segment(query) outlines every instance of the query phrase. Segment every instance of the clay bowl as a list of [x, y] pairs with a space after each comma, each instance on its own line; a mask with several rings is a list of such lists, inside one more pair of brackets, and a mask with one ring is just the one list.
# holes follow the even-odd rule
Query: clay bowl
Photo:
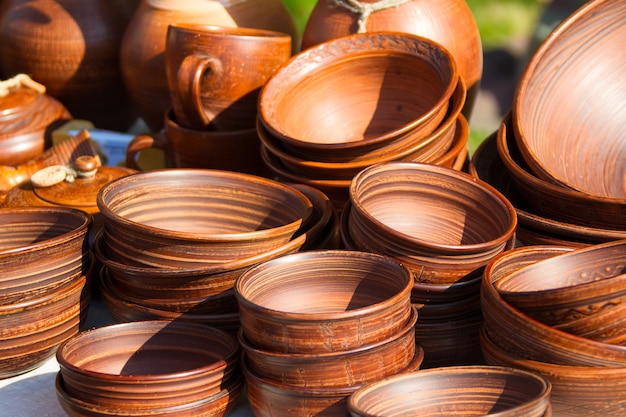
[[575, 366], [536, 361], [526, 359], [502, 349], [490, 339], [485, 332], [481, 332], [481, 343], [484, 356], [487, 364], [511, 367], [532, 372], [545, 377], [551, 382], [552, 388], [550, 395], [550, 401], [554, 416], [586, 417], [591, 415], [614, 416], [622, 416], [626, 407], [626, 386], [624, 382], [626, 375], [626, 366]]
[[[242, 369], [247, 385], [247, 398], [251, 409], [254, 415], [260, 417], [269, 417], [303, 415], [313, 415], [335, 417], [345, 417], [347, 413], [347, 398], [363, 385], [355, 385], [348, 387], [309, 387], [293, 386], [277, 381], [259, 376], [252, 370], [244, 357], [242, 361]], [[424, 351], [416, 345], [416, 353], [410, 364], [398, 373], [410, 373], [418, 371], [424, 358]]]
[[307, 387], [345, 387], [362, 384], [380, 379], [397, 373], [408, 367], [415, 355], [416, 347], [414, 330], [418, 315], [415, 309], [411, 317], [403, 329], [383, 340], [353, 349], [318, 353], [284, 353], [259, 348], [248, 341], [244, 333], [240, 331], [238, 340], [241, 345], [249, 367], [256, 375], [292, 386]]
[[69, 208], [33, 207], [31, 208], [0, 208], [0, 270], [2, 271], [0, 279], [0, 305], [9, 305], [41, 297], [76, 280], [84, 274], [88, 263], [88, 246], [87, 237], [92, 221], [91, 216], [85, 212]]
[[[561, 256], [540, 261], [508, 273], [494, 283], [494, 287], [506, 302], [537, 320], [552, 326], [564, 325], [597, 315], [601, 317], [610, 314], [612, 310], [626, 303], [626, 240], [590, 246]], [[620, 329], [622, 324], [618, 322]]]
[[532, 198], [525, 198], [523, 193], [504, 163], [498, 152], [497, 137], [498, 131], [486, 138], [473, 153], [469, 169], [469, 173], [493, 186], [504, 195], [515, 207], [518, 219], [518, 226], [515, 237], [525, 245], [542, 245], [546, 244], [572, 246], [579, 246], [579, 247], [621, 239], [626, 239], [626, 231], [597, 228], [564, 222], [545, 217], [531, 203]]
[[150, 266], [176, 268], [186, 268], [247, 258], [264, 253], [285, 245], [308, 219], [312, 212], [312, 205], [306, 196], [292, 187], [269, 179], [241, 173], [227, 171], [195, 169], [165, 169], [133, 174], [114, 180], [102, 188], [98, 195], [97, 202], [104, 219], [105, 239], [115, 239], [115, 247], [121, 249], [119, 253], [127, 253], [129, 260]]
[[355, 34], [331, 40], [298, 53], [289, 60], [266, 82], [259, 96], [259, 119], [270, 134], [280, 141], [295, 155], [328, 162], [347, 159], [351, 155], [361, 155], [365, 150], [382, 146], [411, 131], [416, 136], [418, 129], [425, 138], [443, 121], [459, 79], [455, 61], [445, 48], [431, 40], [406, 33], [381, 32]]
[[79, 331], [79, 326], [86, 316], [90, 297], [90, 275], [85, 275], [62, 287], [51, 290], [37, 298], [15, 303], [0, 306], [0, 380], [27, 372], [37, 368], [54, 355], [58, 346]]
[[387, 416], [391, 417], [411, 415], [434, 416], [484, 416], [539, 417], [551, 415], [550, 400], [551, 384], [547, 378], [524, 370], [506, 367], [481, 365], [483, 366], [464, 366], [422, 370], [411, 374], [397, 375], [367, 385], [354, 392], [350, 397], [347, 404], [350, 415], [354, 417]]
[[467, 122], [460, 112], [464, 104], [465, 92], [463, 80], [459, 80], [454, 94], [451, 98], [448, 112], [440, 124], [427, 136], [416, 140], [412, 131], [400, 137], [393, 142], [375, 147], [363, 149], [362, 153], [349, 155], [343, 160], [338, 157], [327, 161], [325, 157], [321, 160], [315, 159], [315, 155], [305, 157], [296, 152], [294, 153], [266, 129], [260, 119], [257, 120], [257, 132], [262, 143], [270, 152], [278, 157], [289, 169], [309, 175], [333, 176], [337, 177], [350, 175], [354, 175], [358, 170], [375, 163], [390, 160], [420, 160], [426, 162], [431, 162], [446, 153], [450, 148], [455, 140], [456, 129], [460, 118]]
[[626, 218], [622, 215], [626, 209], [626, 199], [599, 197], [555, 185], [543, 180], [531, 173], [524, 160], [517, 145], [512, 129], [510, 117], [505, 117], [498, 130], [497, 139], [498, 152], [524, 199], [537, 215], [567, 223], [594, 228], [622, 231], [626, 230]]
[[235, 380], [219, 392], [207, 398], [192, 403], [152, 408], [147, 411], [141, 408], [100, 405], [90, 401], [83, 401], [67, 392], [65, 383], [61, 374], [59, 372], [55, 380], [55, 387], [57, 399], [63, 410], [71, 417], [106, 417], [110, 416], [143, 417], [147, 415], [156, 415], [166, 417], [188, 417], [192, 416], [215, 417], [226, 417], [234, 407], [236, 402], [243, 392], [244, 380]]
[[496, 290], [495, 285], [499, 280], [516, 270], [539, 261], [569, 253], [574, 248], [549, 246], [528, 246], [510, 250], [498, 256], [485, 267], [481, 290], [481, 308], [483, 315], [484, 327], [489, 337], [502, 349], [524, 358], [537, 361], [564, 365], [601, 367], [612, 366], [623, 366], [626, 362], [626, 347], [597, 341], [568, 333], [536, 320], [507, 303]]
[[223, 390], [223, 386], [241, 378], [238, 368], [240, 348], [235, 338], [221, 330], [200, 324], [162, 321], [136, 322], [109, 325], [80, 332], [59, 346], [56, 355], [64, 385], [64, 390], [68, 395], [85, 402], [116, 408], [150, 409], [189, 404], [207, 399]]
[[363, 170], [353, 178], [350, 188], [351, 211], [348, 220], [348, 228], [351, 238], [361, 249], [383, 254], [411, 264], [411, 268], [422, 281], [437, 283], [453, 282], [483, 266], [496, 255], [511, 245], [517, 225], [515, 209], [504, 196], [488, 184], [474, 179], [467, 174], [448, 168], [425, 164], [404, 162], [391, 162], [375, 165]]
[[[620, 95], [614, 93], [626, 87], [622, 74], [626, 63], [623, 45], [626, 40], [626, 28], [623, 23], [626, 13], [626, 5], [617, 1], [596, 0], [588, 2], [565, 19], [543, 42], [534, 53], [518, 82], [512, 108], [512, 119], [515, 138], [523, 157], [537, 177], [553, 184], [597, 197], [624, 201], [626, 197], [626, 159], [622, 150], [626, 144], [626, 108]], [[589, 62], [595, 62], [594, 71], [589, 71]]]
[[238, 301], [241, 324], [247, 340], [259, 348], [286, 353], [316, 353], [342, 351], [353, 349], [386, 339], [404, 328], [411, 317], [410, 298], [412, 278], [407, 268], [395, 261], [383, 256], [355, 251], [334, 250], [304, 252], [288, 255], [254, 266], [240, 276], [235, 283], [234, 290]]

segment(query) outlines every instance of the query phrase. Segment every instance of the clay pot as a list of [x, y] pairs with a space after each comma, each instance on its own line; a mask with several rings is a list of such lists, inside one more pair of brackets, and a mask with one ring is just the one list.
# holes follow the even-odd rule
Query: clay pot
[[92, 121], [96, 126], [116, 130], [126, 130], [136, 119], [137, 115], [125, 90], [120, 67], [120, 49], [122, 37], [128, 21], [128, 15], [113, 2], [107, 0], [86, 2], [79, 0], [54, 1], [50, 0], [8, 0], [3, 3], [0, 13], [0, 35], [3, 40], [0, 49], [2, 71], [10, 76], [24, 72], [47, 87], [47, 93], [63, 103], [74, 117]]
[[123, 79], [131, 97], [141, 116], [152, 131], [159, 132], [163, 126], [163, 116], [172, 107], [166, 74], [165, 55], [167, 31], [169, 24], [181, 22], [230, 27], [246, 27], [273, 30], [291, 35], [295, 46], [299, 44], [299, 37], [293, 18], [280, 0], [246, 0], [235, 2], [223, 0], [189, 0], [184, 2], [173, 0], [142, 0], [129, 23], [123, 37], [121, 47], [121, 66]]
[[127, 408], [142, 409], [147, 413], [156, 408], [182, 406], [210, 398], [243, 377], [238, 371], [240, 347], [232, 336], [218, 329], [198, 324], [163, 321], [148, 321], [109, 325], [80, 332], [60, 345], [56, 354], [65, 393], [78, 400], [114, 408]]
[[257, 347], [272, 351], [288, 353], [316, 353], [342, 351], [365, 346], [387, 338], [404, 328], [411, 315], [410, 296], [412, 281], [408, 270], [397, 262], [379, 255], [340, 250], [336, 251], [309, 251], [285, 256], [254, 266], [240, 276], [235, 283], [234, 289], [239, 305], [241, 324], [246, 338]]
[[528, 371], [497, 366], [465, 366], [425, 370], [403, 375], [395, 375], [383, 381], [378, 381], [361, 388], [352, 394], [348, 400], [348, 409], [351, 417], [382, 416], [396, 417], [407, 415], [481, 416], [516, 417], [522, 416], [544, 417], [551, 416], [550, 396], [552, 387], [550, 381], [545, 377]]
[[[497, 139], [498, 132], [494, 132], [484, 140], [478, 148], [474, 151], [469, 168], [469, 173], [495, 187], [514, 205], [517, 213], [518, 223], [516, 239], [525, 245], [548, 245], [575, 246], [579, 247], [606, 242], [613, 240], [626, 239], [626, 231], [605, 229], [596, 227], [592, 227], [561, 221], [546, 217], [537, 209], [536, 205], [547, 206], [536, 201], [532, 204], [535, 194], [529, 195], [526, 199], [521, 187], [517, 184], [498, 152]], [[565, 209], [559, 213], [564, 216], [578, 216], [580, 212], [570, 213]], [[508, 144], [512, 144], [509, 139], [510, 130], [505, 127], [500, 128], [506, 131]], [[513, 163], [513, 154], [509, 154], [510, 160]], [[511, 152], [514, 148], [507, 148]], [[533, 191], [538, 192], [538, 187]], [[528, 175], [529, 179], [534, 178]], [[539, 183], [538, 179], [534, 180]], [[546, 198], [550, 195], [546, 194]]]
[[[394, 31], [414, 34], [433, 40], [448, 49], [456, 61], [460, 75], [466, 81], [468, 93], [467, 101], [463, 114], [470, 119], [482, 75], [482, 46], [479, 31], [473, 15], [466, 2], [462, 0], [417, 0], [388, 2], [382, 7], [377, 7], [378, 0], [369, 0], [351, 1], [319, 0], [315, 6], [305, 26], [302, 41], [302, 50], [332, 39], [359, 32]], [[364, 10], [373, 7], [371, 13]]]
[[270, 179], [229, 171], [190, 169], [166, 169], [133, 174], [114, 180], [101, 189], [96, 202], [104, 219], [104, 234], [107, 247], [113, 249], [118, 256], [117, 260], [125, 263], [161, 268], [179, 268], [188, 269], [201, 268], [209, 264], [221, 264], [256, 256], [284, 246], [311, 217], [313, 210], [311, 201], [303, 194], [294, 188]]
[[0, 165], [11, 166], [15, 167], [26, 163], [40, 156], [51, 146], [52, 132], [61, 125], [70, 120], [72, 116], [65, 106], [53, 97], [24, 86], [18, 88], [10, 89], [7, 95], [0, 97], [0, 124], [2, 128], [0, 135]]
[[[621, 151], [626, 143], [626, 109], [621, 98], [614, 94], [625, 84], [621, 73], [625, 66], [624, 56], [621, 52], [626, 36], [623, 20], [626, 16], [626, 4], [619, 1], [596, 0], [588, 2], [565, 19], [543, 42], [534, 53], [518, 83], [512, 108], [512, 121], [515, 139], [522, 155], [534, 174], [545, 181], [600, 198], [625, 200], [626, 196], [626, 159]], [[588, 62], [597, 62], [593, 71], [589, 71]]]
[[398, 142], [415, 144], [431, 134], [445, 117], [450, 100], [456, 89], [459, 78], [455, 62], [448, 51], [432, 41], [413, 35], [394, 32], [356, 34], [331, 40], [296, 54], [270, 78], [262, 89], [259, 98], [259, 120], [266, 130], [294, 155], [324, 162], [345, 161], [386, 145]]

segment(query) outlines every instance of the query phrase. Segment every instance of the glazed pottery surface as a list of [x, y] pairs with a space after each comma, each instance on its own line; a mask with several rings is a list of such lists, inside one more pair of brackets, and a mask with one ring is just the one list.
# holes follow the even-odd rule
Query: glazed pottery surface
[[0, 11], [0, 36], [4, 40], [0, 45], [1, 71], [9, 77], [23, 72], [47, 87], [47, 93], [65, 105], [74, 117], [90, 120], [98, 127], [123, 131], [129, 128], [138, 116], [125, 89], [120, 68], [120, 45], [129, 17], [117, 1], [102, 0], [85, 2], [81, 0], [52, 1], [48, 0], [9, 0], [4, 2]]
[[252, 267], [238, 278], [234, 287], [238, 301], [242, 328], [247, 339], [259, 348], [288, 353], [313, 353], [342, 351], [359, 347], [385, 339], [405, 326], [411, 315], [410, 298], [412, 279], [408, 270], [399, 263], [383, 256], [354, 251], [336, 250], [302, 252], [277, 258]]
[[419, 35], [439, 43], [449, 50], [457, 63], [461, 77], [467, 82], [468, 98], [464, 114], [469, 120], [482, 77], [483, 61], [481, 37], [473, 14], [465, 0], [395, 0], [384, 2], [377, 0], [320, 0], [316, 4], [308, 20], [303, 34], [302, 49], [308, 48], [331, 39], [359, 32], [394, 31]]
[[174, 114], [183, 126], [191, 128], [227, 131], [253, 129], [256, 123], [258, 94], [261, 88], [280, 66], [291, 56], [292, 46], [291, 36], [286, 33], [259, 29], [238, 27], [234, 28], [195, 24], [174, 23], [169, 26], [166, 39], [165, 60], [166, 72]]
[[167, 31], [170, 24], [180, 22], [232, 27], [246, 27], [273, 30], [290, 34], [293, 40], [294, 48], [299, 45], [297, 29], [293, 19], [281, 0], [245, 0], [233, 2], [226, 0], [141, 0], [124, 33], [121, 46], [121, 63], [122, 75], [127, 89], [141, 116], [152, 131], [159, 131], [163, 126], [163, 116], [172, 107], [166, 73], [165, 58]]
[[354, 392], [348, 400], [348, 409], [351, 417], [380, 416], [404, 416], [409, 415], [432, 416], [488, 416], [535, 417], [550, 416], [550, 403], [551, 383], [547, 378], [528, 371], [498, 366], [483, 366], [444, 367], [436, 369], [423, 370], [413, 373], [393, 376], [384, 380], [371, 383]]
[[[621, 74], [626, 61], [626, 54], [622, 46], [626, 38], [626, 28], [623, 24], [626, 14], [626, 4], [618, 0], [595, 0], [586, 3], [567, 18], [547, 37], [534, 53], [518, 83], [512, 109], [514, 135], [521, 153], [533, 172], [545, 181], [597, 197], [625, 200], [626, 196], [626, 158], [623, 151], [626, 145], [625, 122], [626, 109], [621, 98], [614, 93], [624, 87], [624, 80]], [[593, 71], [589, 71], [589, 62], [597, 63]]]

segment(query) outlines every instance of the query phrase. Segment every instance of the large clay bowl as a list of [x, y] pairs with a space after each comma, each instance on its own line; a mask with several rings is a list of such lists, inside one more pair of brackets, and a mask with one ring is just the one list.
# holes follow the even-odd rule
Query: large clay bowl
[[262, 349], [250, 343], [241, 330], [238, 340], [241, 345], [249, 367], [256, 375], [293, 386], [308, 387], [338, 387], [343, 388], [378, 380], [397, 373], [406, 368], [413, 360], [416, 351], [415, 334], [414, 330], [418, 315], [415, 309], [410, 319], [404, 328], [382, 341], [343, 351], [315, 353], [285, 353]]
[[127, 323], [109, 325], [80, 332], [59, 346], [56, 356], [66, 393], [79, 400], [106, 406], [124, 408], [147, 409], [188, 404], [203, 400], [219, 393], [225, 384], [232, 383], [232, 379], [241, 378], [237, 368], [241, 349], [233, 337], [221, 330], [200, 324], [163, 321], [138, 321]]
[[410, 296], [413, 280], [407, 268], [395, 261], [384, 256], [354, 251], [334, 250], [304, 252], [288, 255], [254, 266], [240, 276], [235, 283], [234, 290], [238, 300], [241, 325], [247, 339], [260, 348], [287, 353], [317, 353], [349, 350], [385, 339], [403, 329], [411, 317]]
[[[338, 177], [352, 176], [361, 169], [372, 164], [392, 160], [416, 160], [426, 162], [432, 162], [447, 152], [455, 141], [455, 135], [462, 135], [463, 132], [455, 133], [459, 123], [468, 122], [461, 114], [465, 96], [464, 82], [460, 79], [454, 94], [450, 100], [450, 107], [444, 119], [433, 131], [425, 137], [416, 139], [412, 131], [399, 137], [395, 141], [375, 147], [363, 149], [362, 153], [353, 153], [342, 159], [338, 156], [332, 160], [327, 161], [325, 157], [317, 160], [314, 155], [301, 156], [298, 152], [293, 152], [267, 130], [259, 119], [257, 123], [257, 132], [262, 143], [271, 153], [275, 155], [290, 169], [311, 176], [331, 176]], [[332, 153], [332, 144], [331, 144], [328, 151]]]
[[140, 408], [102, 405], [89, 401], [84, 401], [69, 393], [60, 371], [55, 380], [55, 387], [57, 399], [63, 410], [71, 417], [109, 417], [113, 416], [136, 417], [144, 417], [148, 415], [168, 417], [193, 417], [197, 416], [210, 417], [224, 417], [233, 409], [243, 390], [244, 386], [244, 379], [237, 379], [228, 384], [225, 388], [210, 397], [191, 403], [152, 408], [148, 410]]
[[518, 219], [516, 238], [526, 245], [540, 245], [545, 244], [575, 246], [583, 246], [621, 239], [626, 239], [626, 231], [597, 228], [565, 222], [545, 217], [531, 202], [532, 198], [526, 198], [504, 163], [498, 151], [497, 136], [499, 132], [495, 132], [486, 138], [473, 153], [469, 169], [470, 174], [490, 184], [500, 191], [515, 207]]
[[485, 267], [481, 290], [481, 309], [483, 313], [484, 327], [489, 337], [503, 350], [514, 353], [522, 358], [561, 365], [602, 367], [609, 366], [624, 366], [626, 362], [626, 347], [597, 341], [568, 333], [536, 320], [510, 305], [500, 295], [495, 287], [495, 283], [515, 270], [539, 261], [568, 253], [573, 248], [548, 246], [528, 246], [510, 250], [498, 256]]
[[[609, 0], [594, 0], [587, 3], [569, 16], [545, 39], [532, 56], [518, 83], [512, 107], [512, 118], [516, 141], [524, 158], [536, 175], [548, 182], [598, 197], [624, 200], [626, 196], [626, 158], [623, 153], [626, 142], [626, 108], [620, 95], [615, 93], [626, 87], [622, 74], [626, 64], [626, 54], [622, 48], [626, 38], [626, 3]], [[594, 63], [593, 71], [588, 70], [590, 61]]]
[[271, 135], [280, 140], [294, 154], [320, 161], [346, 160], [349, 155], [362, 154], [363, 150], [378, 147], [410, 132], [414, 134], [419, 130], [425, 137], [433, 131], [445, 117], [450, 99], [456, 88], [459, 78], [455, 61], [447, 50], [433, 41], [410, 34], [390, 32], [356, 34], [334, 39], [301, 52], [290, 59], [266, 82], [259, 96], [259, 116], [261, 122]]
[[54, 355], [57, 348], [60, 344], [78, 332], [80, 324], [86, 316], [90, 298], [90, 288], [89, 281], [92, 276], [85, 275], [62, 287], [49, 291], [38, 298], [13, 304], [0, 306], [0, 379], [7, 378], [30, 371], [37, 368]]
[[[247, 397], [251, 410], [256, 417], [308, 416], [345, 417], [347, 413], [347, 398], [363, 385], [356, 385], [348, 387], [310, 387], [294, 386], [257, 375], [250, 367], [244, 357], [242, 361], [242, 368], [247, 384]], [[409, 365], [399, 373], [410, 373], [418, 371], [424, 358], [424, 351], [417, 345], [415, 356]]]
[[312, 204], [304, 194], [294, 188], [266, 178], [228, 171], [195, 169], [165, 169], [138, 173], [114, 180], [102, 188], [98, 195], [97, 202], [104, 219], [105, 236], [116, 239], [116, 247], [135, 252], [129, 257], [134, 261], [157, 267], [188, 268], [190, 264], [199, 266], [250, 257], [264, 253], [286, 244], [309, 218], [312, 212]]
[[552, 388], [550, 395], [550, 401], [554, 416], [586, 417], [591, 416], [623, 416], [626, 409], [626, 366], [574, 366], [543, 362], [526, 359], [502, 349], [489, 338], [483, 331], [480, 338], [484, 357], [488, 364], [511, 367], [532, 372], [545, 377], [551, 382]]
[[494, 286], [505, 301], [533, 318], [549, 325], [565, 325], [588, 317], [609, 315], [613, 309], [619, 307], [626, 302], [626, 241], [616, 241], [584, 248], [555, 258], [543, 260], [508, 273], [495, 282]]
[[77, 279], [84, 274], [88, 261], [87, 237], [92, 221], [91, 216], [83, 211], [66, 208], [53, 208], [33, 207], [31, 208], [0, 208], [0, 272], [0, 305], [8, 305], [38, 298]]
[[352, 239], [361, 249], [383, 254], [411, 263], [411, 268], [419, 273], [420, 280], [439, 283], [452, 282], [483, 266], [493, 257], [507, 248], [514, 236], [517, 223], [515, 209], [504, 196], [488, 184], [474, 179], [470, 175], [448, 168], [416, 163], [390, 162], [375, 165], [363, 170], [353, 178], [350, 188], [351, 208], [348, 227]]
[[412, 374], [397, 375], [367, 385], [354, 392], [348, 400], [348, 410], [352, 417], [388, 416], [393, 417], [410, 415], [431, 416], [484, 416], [539, 417], [551, 415], [550, 400], [551, 384], [547, 378], [528, 371], [506, 367], [481, 365], [475, 366], [446, 367], [435, 369], [421, 370]]
[[533, 212], [544, 217], [567, 223], [601, 229], [612, 229], [620, 231], [626, 230], [626, 218], [623, 214], [626, 209], [626, 199], [599, 197], [555, 185], [539, 178], [530, 171], [521, 155], [513, 134], [510, 117], [506, 117], [498, 129], [497, 142], [498, 151], [503, 162], [519, 188], [521, 194], [529, 206], [533, 208]]

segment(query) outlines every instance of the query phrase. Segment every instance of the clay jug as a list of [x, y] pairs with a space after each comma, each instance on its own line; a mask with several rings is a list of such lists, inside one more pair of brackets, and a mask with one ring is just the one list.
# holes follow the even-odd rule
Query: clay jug
[[125, 131], [136, 119], [137, 115], [125, 90], [119, 63], [119, 51], [122, 37], [129, 18], [124, 8], [117, 7], [118, 3], [108, 0], [3, 0], [0, 11], [0, 60], [3, 75], [10, 76], [20, 73], [27, 73], [36, 81], [46, 86], [47, 93], [64, 104], [75, 118], [91, 120], [98, 127]]
[[130, 21], [123, 38], [121, 48], [121, 65], [124, 81], [133, 101], [141, 116], [151, 130], [158, 131], [163, 127], [164, 116], [171, 106], [171, 102], [166, 73], [165, 53], [167, 30], [170, 23], [198, 23], [228, 27], [249, 27], [273, 30], [290, 34], [294, 40], [299, 39], [294, 19], [280, 0], [142, 0]]
[[466, 82], [468, 92], [463, 113], [469, 120], [482, 75], [482, 45], [477, 25], [473, 15], [465, 0], [319, 0], [309, 17], [302, 36], [302, 50], [330, 39], [354, 33], [370, 31], [397, 31], [411, 33], [431, 39], [441, 44], [451, 52], [457, 63], [459, 72]]

